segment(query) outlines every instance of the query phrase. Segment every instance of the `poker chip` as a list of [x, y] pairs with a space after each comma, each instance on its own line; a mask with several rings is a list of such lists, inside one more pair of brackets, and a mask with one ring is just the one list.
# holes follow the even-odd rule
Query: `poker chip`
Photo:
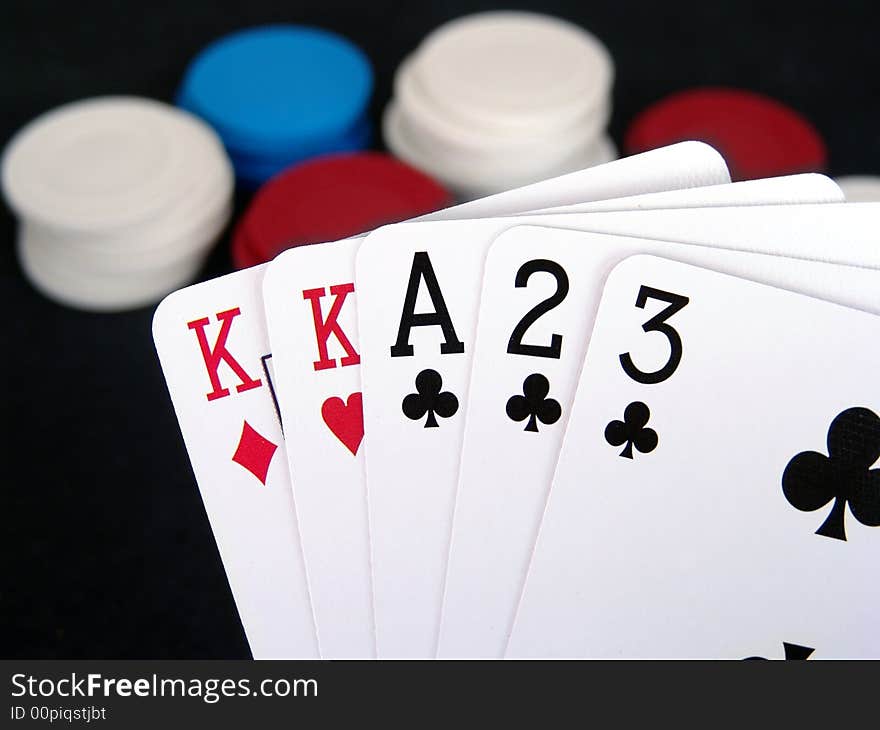
[[709, 143], [721, 152], [728, 163], [733, 180], [747, 180], [773, 176], [822, 171], [826, 168], [827, 154], [825, 144], [812, 124], [794, 110], [768, 97], [746, 90], [723, 88], [701, 88], [676, 93], [650, 106], [635, 118], [625, 135], [624, 153], [635, 154], [680, 141], [697, 140]]
[[66, 261], [57, 259], [37, 234], [26, 228], [18, 236], [18, 254], [22, 269], [35, 288], [47, 297], [67, 306], [90, 311], [115, 311], [149, 305], [168, 292], [175, 290], [191, 282], [203, 264], [203, 256], [195, 254], [172, 265], [139, 272], [137, 276], [126, 276], [110, 271], [81, 270], [68, 266]]
[[581, 28], [565, 21], [545, 15], [517, 12], [493, 12], [464, 17], [442, 26], [425, 39], [419, 52], [416, 72], [428, 97], [437, 100], [448, 100], [461, 115], [493, 125], [546, 125], [546, 117], [565, 117], [574, 109], [595, 108], [604, 102], [611, 82], [612, 64], [608, 53], [600, 42]]
[[842, 191], [847, 202], [880, 202], [880, 176], [858, 175], [853, 176], [843, 176], [834, 179]]
[[421, 215], [447, 206], [451, 202], [448, 192], [431, 178], [388, 155], [364, 153], [330, 155], [293, 166], [264, 185], [256, 194], [233, 234], [232, 252], [234, 263], [240, 269], [268, 261], [285, 249], [293, 246], [340, 239], [390, 223]]
[[[274, 177], [288, 168], [290, 164], [277, 160], [273, 161], [257, 160], [249, 158], [237, 157], [232, 159], [238, 180], [248, 189], [256, 189], [266, 181]], [[336, 152], [355, 152], [364, 149], [369, 143], [372, 136], [372, 126], [366, 119], [344, 139], [339, 139]]]
[[232, 167], [215, 132], [193, 116], [161, 102], [134, 97], [103, 97], [70, 103], [33, 120], [15, 135], [3, 153], [2, 184], [5, 197], [19, 218], [17, 249], [22, 270], [37, 289], [54, 300], [76, 308], [99, 311], [116, 311], [151, 304], [194, 278], [231, 216], [233, 180]]
[[566, 21], [530, 12], [484, 12], [459, 19], [436, 29], [399, 68], [395, 76], [394, 97], [383, 115], [383, 134], [387, 145], [399, 158], [437, 178], [460, 197], [482, 196], [572, 171], [575, 164], [582, 164], [604, 133], [611, 113], [610, 94], [614, 67], [606, 48], [592, 34]]
[[10, 204], [24, 216], [67, 227], [113, 227], [136, 221], [169, 201], [177, 192], [172, 184], [182, 160], [180, 153], [187, 141], [178, 135], [181, 131], [159, 102], [118, 98], [90, 100], [65, 106], [43, 115], [22, 130], [8, 149], [3, 168], [4, 189]]
[[[419, 138], [407, 124], [407, 119], [400, 114], [396, 105], [392, 103], [386, 108], [383, 120], [383, 134], [388, 145], [395, 150], [397, 155], [418, 169], [431, 169], [434, 177], [449, 189], [455, 190], [459, 198], [470, 199], [483, 197], [493, 191], [523, 186], [535, 181], [534, 167], [523, 169], [522, 160], [537, 160], [547, 165], [547, 156], [540, 160], [541, 149], [524, 149], [518, 155], [512, 154], [496, 161], [476, 154], [469, 159], [446, 155], [433, 156], [431, 150], [419, 146]], [[567, 157], [556, 154], [552, 161], [555, 176], [605, 163], [617, 158], [617, 150], [612, 140], [603, 133], [598, 139], [586, 139], [580, 148], [565, 150]]]
[[253, 188], [296, 162], [331, 152], [361, 150], [369, 143], [370, 133], [367, 109], [373, 86], [372, 68], [365, 55], [347, 39], [323, 29], [293, 25], [275, 25], [254, 28], [234, 33], [217, 40], [198, 54], [188, 67], [178, 93], [177, 104], [201, 117], [217, 131], [226, 147], [240, 182]]

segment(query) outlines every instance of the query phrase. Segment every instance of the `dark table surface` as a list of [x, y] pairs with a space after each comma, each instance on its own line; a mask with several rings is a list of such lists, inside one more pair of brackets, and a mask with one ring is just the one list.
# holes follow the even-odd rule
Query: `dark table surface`
[[[0, 656], [8, 658], [233, 658], [250, 656], [159, 369], [150, 333], [152, 308], [112, 315], [89, 314], [61, 307], [36, 294], [23, 277], [14, 256], [15, 223], [8, 209], [0, 210], [0, 381], [2, 385], [2, 573], [0, 585]], [[170, 100], [188, 60], [207, 42], [234, 29], [269, 22], [299, 22], [325, 26], [352, 38], [373, 60], [378, 81], [372, 111], [375, 121], [389, 97], [394, 68], [433, 27], [461, 14], [498, 7], [533, 9], [566, 17], [588, 27], [610, 47], [617, 69], [611, 132], [618, 143], [627, 122], [649, 103], [677, 89], [706, 84], [734, 85], [764, 92], [799, 109], [813, 121], [828, 142], [832, 175], [880, 171], [880, 50], [876, 37], [876, 14], [868, 3], [631, 2], [620, 0], [499, 4], [461, 1], [341, 3], [336, 0], [173, 2], [49, 2], [45, 0], [12, 0], [3, 4], [0, 25], [0, 145], [35, 114], [80, 97], [126, 93]], [[206, 279], [231, 269], [225, 239], [202, 274]]]

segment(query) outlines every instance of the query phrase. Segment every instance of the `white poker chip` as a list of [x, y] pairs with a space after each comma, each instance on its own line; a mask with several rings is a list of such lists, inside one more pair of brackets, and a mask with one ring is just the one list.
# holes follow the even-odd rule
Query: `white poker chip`
[[611, 90], [614, 66], [604, 45], [588, 32], [568, 22], [548, 16], [526, 12], [489, 12], [461, 18], [437, 29], [401, 64], [395, 76], [394, 97], [382, 117], [385, 142], [392, 153], [441, 182], [460, 197], [490, 194], [573, 171], [616, 154], [604, 134], [611, 115]]
[[189, 116], [161, 102], [131, 97], [106, 97], [71, 103], [42, 115], [19, 131], [8, 145], [2, 162], [2, 181], [5, 194], [12, 207], [22, 216], [69, 228], [103, 229], [126, 224], [146, 217], [181, 193], [182, 170], [187, 146], [193, 136]]
[[231, 164], [217, 135], [197, 117], [160, 102], [132, 97], [104, 97], [69, 104], [41, 116], [18, 132], [5, 150], [2, 163], [2, 183], [5, 196], [19, 217], [18, 253], [22, 269], [36, 288], [54, 300], [78, 308], [97, 311], [116, 311], [150, 304], [193, 279], [231, 216], [234, 179]]
[[405, 115], [399, 106], [392, 104], [387, 107], [383, 122], [386, 141], [395, 154], [410, 163], [427, 171], [433, 176], [465, 184], [479, 180], [503, 179], [529, 177], [545, 172], [550, 176], [567, 165], [569, 160], [594, 144], [595, 134], [583, 137], [573, 135], [570, 141], [564, 145], [554, 144], [552, 140], [538, 140], [500, 149], [482, 149], [459, 148], [452, 145], [445, 146], [423, 134], [424, 130]]
[[572, 107], [594, 108], [608, 93], [613, 80], [613, 62], [605, 46], [594, 36], [578, 26], [560, 19], [535, 13], [502, 11], [474, 14], [451, 22], [436, 30], [424, 40], [417, 52], [414, 71], [431, 97], [455, 106], [473, 118], [496, 120], [500, 118], [540, 119], [560, 109], [564, 113]]
[[835, 181], [842, 191], [846, 202], [880, 202], [880, 176], [858, 175], [852, 176], [843, 176], [835, 179]]
[[594, 137], [607, 125], [610, 115], [610, 100], [605, 96], [596, 107], [581, 106], [572, 113], [539, 124], [533, 119], [526, 125], [520, 117], [508, 117], [508, 125], [478, 123], [462, 114], [460, 108], [433, 104], [424, 92], [413, 72], [413, 61], [407, 60], [401, 66], [396, 76], [395, 87], [395, 100], [402, 114], [418, 132], [425, 146], [436, 150], [441, 155], [450, 149], [463, 154], [515, 154], [518, 149], [542, 145], [558, 147], [571, 139]]
[[156, 268], [168, 267], [197, 255], [213, 246], [227, 226], [232, 214], [232, 207], [230, 202], [221, 209], [193, 216], [185, 227], [169, 227], [158, 224], [149, 231], [138, 231], [138, 236], [150, 239], [151, 248], [133, 251], [130, 246], [133, 241], [121, 234], [115, 239], [102, 240], [98, 248], [92, 240], [84, 238], [66, 238], [60, 240], [54, 232], [37, 224], [27, 223], [20, 227], [21, 235], [27, 237], [40, 252], [63, 264], [71, 272], [130, 275], [145, 274]]
[[610, 161], [617, 158], [616, 147], [607, 135], [581, 140], [579, 147], [562, 149], [563, 155], [550, 158], [531, 155], [524, 150], [520, 156], [507, 155], [494, 160], [486, 159], [476, 163], [473, 157], [437, 154], [435, 150], [419, 144], [407, 122], [393, 102], [387, 107], [383, 116], [383, 135], [388, 146], [396, 156], [414, 167], [428, 172], [461, 199], [474, 199]]
[[168, 267], [130, 273], [82, 271], [74, 270], [41, 247], [39, 239], [30, 237], [26, 229], [22, 229], [18, 238], [17, 249], [20, 264], [27, 277], [36, 289], [52, 300], [77, 309], [99, 312], [112, 312], [126, 310], [148, 305], [192, 281], [203, 265], [208, 251], [198, 252], [185, 260], [177, 262]]
[[42, 240], [53, 239], [60, 256], [65, 253], [82, 261], [90, 261], [102, 269], [139, 270], [185, 258], [214, 240], [227, 224], [231, 215], [233, 184], [232, 168], [225, 156], [219, 158], [223, 164], [213, 164], [206, 160], [198, 169], [203, 176], [199, 185], [193, 186], [186, 196], [177, 201], [159, 216], [154, 217], [138, 225], [108, 232], [103, 235], [61, 232], [30, 222], [32, 228], [39, 228]]
[[437, 180], [454, 194], [459, 195], [459, 190], [467, 183], [462, 183], [461, 178], [469, 175], [468, 171], [458, 169], [443, 155], [431, 155], [418, 144], [411, 130], [407, 129], [406, 121], [393, 99], [385, 108], [382, 120], [382, 130], [385, 143], [394, 155], [414, 168], [422, 170]]

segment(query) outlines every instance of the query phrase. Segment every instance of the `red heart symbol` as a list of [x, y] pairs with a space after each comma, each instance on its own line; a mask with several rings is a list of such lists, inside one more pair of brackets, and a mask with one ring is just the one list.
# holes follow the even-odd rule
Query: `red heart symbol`
[[352, 454], [356, 455], [364, 435], [362, 396], [362, 392], [355, 392], [348, 396], [347, 403], [338, 397], [331, 397], [324, 401], [321, 410], [322, 416], [324, 421], [333, 433], [349, 450]]

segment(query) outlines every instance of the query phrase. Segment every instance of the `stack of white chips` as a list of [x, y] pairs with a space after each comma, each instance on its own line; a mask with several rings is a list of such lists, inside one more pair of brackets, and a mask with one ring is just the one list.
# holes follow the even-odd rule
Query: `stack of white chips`
[[228, 221], [232, 210], [233, 176], [231, 165], [216, 134], [199, 119], [161, 102], [133, 97], [103, 97], [68, 104], [38, 117], [17, 133], [5, 151], [2, 166], [2, 184], [7, 201], [19, 217], [18, 253], [23, 271], [37, 289], [54, 300], [78, 308], [96, 311], [117, 311], [149, 304], [193, 280]]
[[437, 179], [463, 199], [479, 197], [609, 161], [618, 155], [605, 130], [610, 116], [613, 61], [601, 41], [578, 26], [553, 17], [523, 12], [491, 12], [467, 16], [449, 23], [432, 32], [401, 65], [395, 77], [394, 97], [384, 113], [383, 130], [386, 144], [395, 155]]

